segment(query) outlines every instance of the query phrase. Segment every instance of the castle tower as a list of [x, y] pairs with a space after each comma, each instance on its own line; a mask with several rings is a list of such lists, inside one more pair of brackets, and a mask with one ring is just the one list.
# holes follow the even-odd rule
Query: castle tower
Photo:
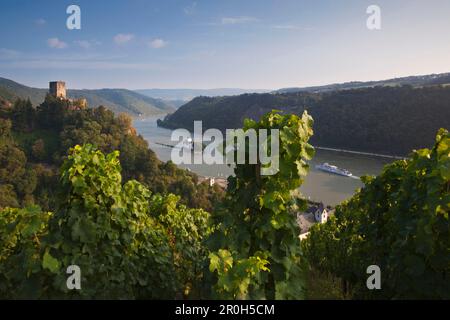
[[66, 98], [66, 91], [65, 82], [61, 81], [55, 81], [49, 83], [49, 91], [51, 95], [57, 98], [67, 99]]

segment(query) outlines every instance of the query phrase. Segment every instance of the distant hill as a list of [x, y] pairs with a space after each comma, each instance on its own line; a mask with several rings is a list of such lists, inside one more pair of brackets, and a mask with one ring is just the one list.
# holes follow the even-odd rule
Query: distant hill
[[203, 129], [216, 128], [222, 130], [242, 127], [244, 118], [258, 119], [264, 114], [274, 109], [282, 110], [286, 113], [300, 114], [306, 109], [314, 119], [314, 135], [311, 140], [313, 144], [319, 146], [395, 155], [406, 155], [412, 150], [432, 145], [438, 128], [450, 129], [450, 86], [434, 85], [416, 88], [409, 86], [385, 86], [315, 93], [307, 92], [252, 94], [228, 97], [197, 97], [166, 117], [159, 125], [170, 128], [185, 128], [192, 131], [194, 120], [203, 120]]
[[163, 99], [161, 98], [162, 100], [175, 109], [177, 109], [189, 101], [187, 100], [179, 100]]
[[15, 99], [20, 98], [25, 99], [29, 98], [34, 106], [35, 106], [43, 102], [48, 89], [39, 89], [26, 86], [18, 83], [11, 80], [0, 77], [0, 97], [12, 103]]
[[431, 85], [446, 84], [450, 84], [450, 73], [443, 73], [439, 74], [434, 74], [418, 76], [411, 76], [378, 81], [372, 81], [364, 82], [356, 81], [319, 86], [284, 88], [272, 92], [274, 93], [281, 93], [304, 92], [313, 92], [317, 93], [324, 92], [353, 89], [381, 86], [395, 86], [410, 85], [416, 87]]
[[[144, 116], [163, 114], [174, 111], [176, 107], [172, 104], [166, 102], [162, 100], [149, 97], [130, 90], [122, 89], [77, 90], [68, 90], [67, 94], [69, 98], [86, 98], [89, 106], [94, 107], [102, 105], [108, 108], [114, 112], [124, 112], [136, 117], [141, 114]], [[11, 103], [18, 98], [26, 99], [29, 98], [34, 106], [36, 106], [43, 102], [48, 89], [42, 89], [29, 87], [5, 78], [0, 78], [0, 99], [5, 100]]]
[[101, 89], [97, 90], [68, 90], [68, 96], [74, 98], [80, 98], [85, 97], [88, 101], [88, 105], [95, 106], [103, 105], [115, 112], [125, 112], [135, 116], [141, 114], [144, 116], [160, 114], [164, 114], [169, 112], [173, 112], [175, 108], [161, 99], [156, 99], [142, 95], [133, 91], [124, 89]]
[[138, 93], [152, 97], [167, 100], [175, 100], [187, 102], [198, 96], [216, 97], [217, 96], [229, 96], [238, 95], [246, 93], [261, 93], [268, 92], [271, 90], [259, 89], [250, 89], [228, 88], [219, 88], [215, 89], [148, 89], [136, 90]]

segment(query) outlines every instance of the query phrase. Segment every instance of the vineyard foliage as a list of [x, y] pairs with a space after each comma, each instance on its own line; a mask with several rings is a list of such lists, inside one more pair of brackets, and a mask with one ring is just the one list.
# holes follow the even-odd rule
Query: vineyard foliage
[[[450, 227], [449, 222], [450, 200], [450, 134], [442, 128], [437, 134], [435, 146], [431, 149], [423, 149], [413, 152], [409, 160], [400, 160], [386, 166], [380, 176], [363, 178], [365, 185], [353, 198], [337, 207], [335, 215], [328, 223], [315, 225], [312, 229], [308, 238], [301, 243], [305, 256], [314, 268], [340, 278], [349, 283], [355, 297], [364, 298], [407, 299], [425, 298], [429, 299], [450, 298]], [[366, 283], [367, 275], [366, 270], [369, 265], [378, 265], [381, 270], [381, 290], [367, 290]]]
[[[90, 145], [73, 147], [62, 168], [58, 209], [55, 213], [42, 212], [37, 206], [24, 209], [6, 209], [0, 212], [0, 233], [1, 237], [0, 264], [0, 296], [4, 298], [158, 298], [170, 298], [188, 296], [201, 276], [208, 254], [202, 243], [209, 232], [209, 214], [201, 209], [189, 209], [178, 203], [178, 197], [173, 195], [152, 195], [144, 185], [132, 180], [122, 184], [121, 170], [117, 151], [105, 155]], [[78, 265], [81, 270], [81, 290], [68, 290], [66, 283], [68, 276], [66, 270], [69, 265]]]
[[213, 215], [218, 228], [209, 241], [213, 252], [210, 256], [210, 270], [215, 272], [216, 278], [215, 292], [218, 297], [230, 299], [241, 298], [264, 299], [297, 299], [303, 297], [303, 273], [301, 268], [300, 253], [299, 230], [293, 210], [303, 208], [306, 202], [299, 197], [296, 191], [301, 185], [308, 170], [307, 160], [313, 158], [314, 148], [307, 143], [312, 134], [312, 118], [305, 112], [301, 118], [295, 115], [282, 115], [273, 110], [257, 122], [248, 119], [244, 124], [244, 132], [254, 128], [260, 137], [260, 129], [278, 129], [280, 138], [279, 151], [279, 171], [273, 175], [261, 175], [262, 163], [258, 160], [256, 164], [238, 164], [235, 169], [235, 177], [230, 177], [225, 202]]
[[[96, 147], [75, 142], [79, 133], [87, 141], [99, 134], [88, 135], [74, 124], [71, 131], [63, 131], [64, 145], [74, 145], [66, 157], [58, 153], [58, 162], [63, 161], [58, 180], [52, 172], [57, 169], [41, 164], [26, 164], [29, 154], [21, 151], [13, 136], [23, 132], [11, 130], [17, 122], [0, 119], [0, 198], [3, 204], [0, 209], [0, 298], [65, 299], [179, 299], [188, 298], [255, 299], [304, 299], [309, 266], [315, 273], [341, 279], [354, 298], [413, 299], [450, 299], [450, 134], [444, 129], [439, 130], [434, 148], [414, 151], [410, 158], [387, 165], [378, 177], [362, 177], [365, 185], [349, 200], [336, 207], [335, 214], [325, 223], [313, 225], [308, 237], [300, 242], [295, 213], [306, 209], [306, 202], [298, 192], [307, 174], [315, 149], [308, 143], [313, 133], [313, 119], [305, 112], [301, 117], [272, 111], [257, 121], [245, 120], [243, 132], [254, 129], [261, 139], [261, 129], [279, 129], [279, 153], [270, 155], [279, 162], [279, 169], [274, 175], [262, 175], [260, 169], [270, 167], [258, 159], [257, 164], [237, 164], [234, 176], [229, 177], [225, 198], [209, 195], [209, 189], [198, 189], [190, 176], [178, 177], [182, 172], [170, 163], [153, 163], [146, 153], [138, 156], [146, 147], [135, 134], [120, 135], [121, 147], [120, 152], [107, 142], [109, 137]], [[367, 290], [367, 269], [372, 264], [381, 268], [381, 290]], [[69, 290], [67, 268], [73, 265], [79, 266], [81, 271], [81, 290]], [[84, 111], [79, 116], [106, 118], [102, 122], [113, 115], [101, 108], [93, 111]], [[36, 141], [31, 148], [33, 158], [45, 157], [43, 142]], [[191, 202], [203, 207], [215, 206], [211, 212], [186, 207]], [[111, 123], [131, 129], [127, 119], [122, 117]], [[56, 118], [41, 110], [37, 113], [47, 122]], [[36, 204], [40, 195], [45, 195], [44, 210]], [[24, 118], [22, 122], [28, 132], [32, 126]], [[168, 176], [172, 179], [170, 190], [166, 188]], [[267, 147], [273, 136], [269, 130]], [[141, 169], [147, 172], [139, 178]], [[152, 163], [160, 169], [151, 168]]]

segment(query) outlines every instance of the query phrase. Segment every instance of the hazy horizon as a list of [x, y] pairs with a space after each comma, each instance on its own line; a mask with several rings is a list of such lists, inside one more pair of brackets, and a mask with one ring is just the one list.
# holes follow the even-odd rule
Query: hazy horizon
[[67, 81], [63, 79], [50, 79], [43, 85], [34, 86], [27, 83], [22, 82], [15, 80], [17, 79], [10, 78], [0, 75], [0, 78], [4, 78], [21, 84], [26, 86], [35, 88], [40, 89], [48, 89], [48, 83], [54, 81], [62, 81], [66, 82], [67, 88], [69, 90], [90, 90], [113, 89], [125, 89], [133, 91], [156, 90], [206, 90], [204, 91], [213, 90], [244, 90], [249, 91], [253, 90], [258, 91], [275, 91], [280, 89], [295, 88], [302, 88], [331, 85], [347, 83], [352, 82], [374, 82], [387, 80], [399, 78], [412, 77], [417, 77], [430, 75], [435, 74], [443, 74], [450, 73], [450, 71], [443, 71], [441, 72], [432, 73], [426, 74], [415, 74], [401, 75], [389, 78], [378, 79], [360, 80], [357, 79], [348, 81], [329, 83], [323, 83], [300, 86], [294, 86], [275, 88], [254, 88], [232, 87], [209, 87], [211, 88], [203, 87], [196, 88], [192, 87], [159, 87], [139, 88], [117, 87], [109, 87], [101, 86], [93, 88], [81, 87], [71, 87]]
[[[248, 90], [274, 90], [282, 88], [315, 86], [354, 81], [374, 81], [409, 76], [448, 72], [450, 68], [450, 45], [446, 31], [450, 29], [450, 1], [437, 0], [432, 4], [418, 0], [380, 1], [350, 0], [344, 3], [328, 0], [318, 2], [285, 0], [282, 6], [274, 0], [224, 1], [111, 1], [107, 2], [80, 0], [76, 3], [81, 9], [81, 30], [69, 30], [66, 26], [67, 8], [72, 2], [44, 0], [37, 2], [18, 0], [3, 3], [0, 22], [2, 41], [0, 45], [0, 67], [3, 77], [34, 87], [45, 87], [49, 80], [64, 80], [70, 89], [124, 88], [133, 90], [154, 89], [203, 89], [236, 88]], [[381, 30], [369, 30], [366, 25], [368, 5], [377, 4], [381, 11]]]

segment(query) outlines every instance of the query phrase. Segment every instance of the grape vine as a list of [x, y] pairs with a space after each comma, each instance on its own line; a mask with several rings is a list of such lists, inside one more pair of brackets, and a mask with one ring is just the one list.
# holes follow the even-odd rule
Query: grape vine
[[219, 227], [211, 238], [211, 249], [218, 252], [211, 255], [211, 270], [216, 272], [216, 291], [219, 297], [230, 299], [242, 298], [263, 299], [297, 299], [303, 297], [303, 275], [300, 258], [299, 228], [291, 209], [304, 207], [306, 201], [299, 197], [296, 190], [300, 187], [308, 170], [307, 160], [313, 158], [314, 148], [307, 142], [313, 133], [312, 128], [312, 118], [305, 112], [301, 118], [295, 115], [282, 115], [274, 110], [266, 115], [258, 122], [247, 119], [244, 123], [244, 131], [251, 129], [278, 129], [280, 134], [279, 159], [279, 170], [275, 175], [260, 175], [261, 164], [237, 164], [234, 177], [230, 177], [226, 199], [223, 207], [214, 212], [214, 218]]
[[[436, 143], [432, 149], [423, 149], [413, 152], [410, 159], [397, 161], [385, 167], [379, 176], [363, 178], [365, 185], [353, 198], [337, 207], [335, 216], [327, 223], [314, 226], [308, 238], [302, 244], [305, 255], [313, 267], [343, 279], [349, 283], [355, 296], [362, 298], [406, 299], [413, 298], [425, 298], [429, 299], [450, 298], [450, 227], [449, 222], [450, 200], [450, 134], [442, 128], [437, 134]], [[366, 267], [375, 264], [381, 268], [382, 290], [366, 290]]]

